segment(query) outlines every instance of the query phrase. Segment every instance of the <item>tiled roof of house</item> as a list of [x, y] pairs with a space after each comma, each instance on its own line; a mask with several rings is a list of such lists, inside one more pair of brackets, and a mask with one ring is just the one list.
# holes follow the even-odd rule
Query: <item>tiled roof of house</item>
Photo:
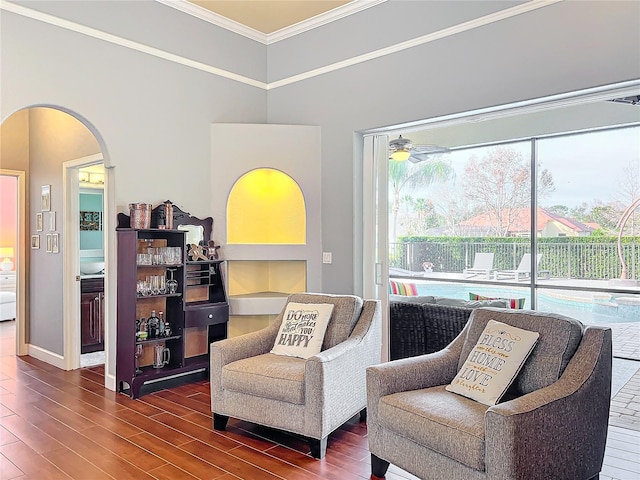
[[[540, 207], [538, 209], [537, 224], [538, 232], [543, 231], [549, 222], [556, 222], [577, 233], [592, 232], [597, 228], [569, 218], [554, 214]], [[514, 235], [530, 232], [531, 218], [531, 208], [521, 208], [511, 211], [511, 218], [509, 218], [509, 211], [505, 209], [503, 212], [504, 224], [508, 225], [507, 232]], [[488, 229], [498, 224], [494, 214], [484, 213], [459, 223], [464, 227], [469, 227], [477, 229]]]

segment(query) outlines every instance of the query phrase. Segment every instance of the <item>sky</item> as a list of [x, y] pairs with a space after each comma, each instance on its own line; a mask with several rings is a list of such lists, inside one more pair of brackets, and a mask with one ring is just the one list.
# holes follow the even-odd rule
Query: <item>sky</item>
[[[640, 126], [592, 133], [541, 139], [538, 143], [538, 156], [540, 167], [550, 171], [554, 181], [555, 191], [539, 201], [541, 206], [564, 205], [570, 208], [578, 206], [585, 202], [591, 206], [598, 201], [606, 203], [622, 198], [619, 190], [623, 182], [640, 181]], [[460, 182], [464, 166], [469, 158], [476, 153], [480, 159], [486, 151], [486, 148], [455, 151], [445, 156], [450, 159]], [[530, 142], [522, 142], [511, 146], [521, 152], [524, 158], [530, 158]], [[425, 196], [438, 195], [439, 188], [434, 186], [423, 192]], [[630, 166], [639, 174], [634, 180], [626, 174]], [[636, 185], [636, 191], [640, 191], [640, 185]]]

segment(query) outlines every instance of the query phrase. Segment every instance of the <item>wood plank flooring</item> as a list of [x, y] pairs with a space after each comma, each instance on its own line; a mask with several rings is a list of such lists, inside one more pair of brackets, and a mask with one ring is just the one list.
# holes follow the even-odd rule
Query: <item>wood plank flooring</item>
[[[370, 470], [366, 426], [355, 417], [331, 435], [325, 460], [310, 458], [307, 443], [295, 437], [231, 418], [227, 432], [213, 432], [209, 402], [209, 382], [204, 380], [151, 393], [136, 400], [103, 388], [102, 366], [66, 372], [30, 357], [19, 357], [4, 353], [0, 359], [0, 480], [55, 479], [217, 479], [360, 480], [369, 478]], [[601, 480], [640, 480], [640, 432], [611, 426]], [[404, 480], [417, 478], [391, 465], [387, 480]]]

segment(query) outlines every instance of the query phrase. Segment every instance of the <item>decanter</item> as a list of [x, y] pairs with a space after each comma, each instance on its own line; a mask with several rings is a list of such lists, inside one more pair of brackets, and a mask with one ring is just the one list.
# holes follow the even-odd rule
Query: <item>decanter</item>
[[147, 324], [148, 336], [150, 338], [154, 338], [158, 337], [159, 331], [159, 323], [160, 319], [157, 316], [155, 310], [152, 310], [151, 315], [147, 320]]

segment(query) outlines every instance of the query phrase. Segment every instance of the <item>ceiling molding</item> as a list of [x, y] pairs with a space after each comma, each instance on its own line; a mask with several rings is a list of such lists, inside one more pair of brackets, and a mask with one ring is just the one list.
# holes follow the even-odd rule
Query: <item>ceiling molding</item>
[[[0, 0], [0, 9], [63, 28], [111, 43], [206, 72], [232, 80], [266, 90], [270, 90], [308, 79], [421, 45], [509, 18], [558, 3], [565, 0], [534, 0], [496, 12], [403, 42], [308, 71], [269, 83], [266, 83], [155, 48], [95, 29], [34, 10], [4, 0]], [[163, 2], [168, 0], [155, 0]]]
[[534, 0], [513, 7], [502, 10], [428, 34], [416, 38], [331, 64], [283, 79], [269, 83], [267, 87], [268, 90], [280, 87], [364, 62], [441, 39], [519, 15], [555, 4], [565, 0]]
[[267, 45], [272, 44], [327, 24], [346, 17], [387, 1], [388, 0], [358, 0], [336, 8], [324, 13], [282, 29], [278, 30], [267, 35]]
[[275, 43], [313, 29], [387, 1], [388, 0], [358, 0], [333, 9], [329, 11], [268, 34], [264, 33], [232, 20], [185, 0], [154, 0], [158, 2], [230, 31], [267, 45]]

